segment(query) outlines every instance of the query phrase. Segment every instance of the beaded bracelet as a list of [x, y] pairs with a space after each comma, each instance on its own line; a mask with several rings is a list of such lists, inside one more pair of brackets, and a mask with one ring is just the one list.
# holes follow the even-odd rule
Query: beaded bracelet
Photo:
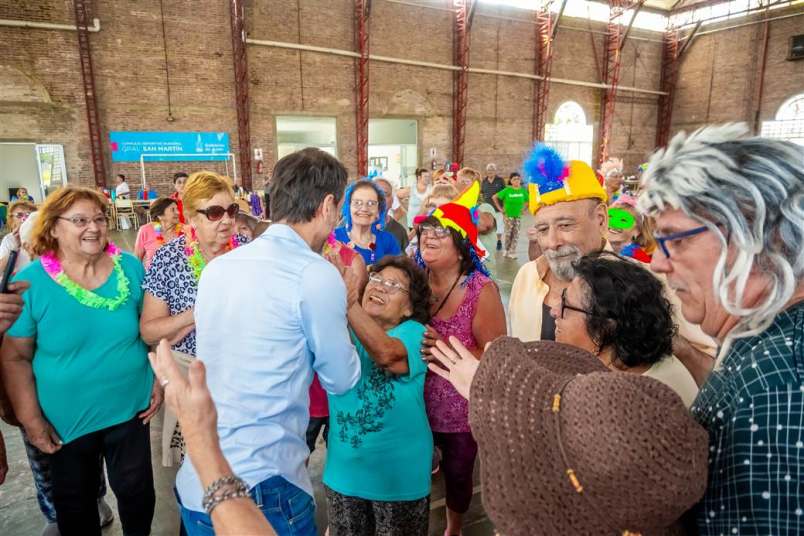
[[[202, 505], [209, 516], [215, 507], [222, 502], [235, 498], [242, 498], [249, 497], [248, 487], [242, 479], [236, 476], [230, 475], [218, 479], [211, 484], [205, 491], [203, 496]], [[222, 488], [224, 490], [219, 493]]]

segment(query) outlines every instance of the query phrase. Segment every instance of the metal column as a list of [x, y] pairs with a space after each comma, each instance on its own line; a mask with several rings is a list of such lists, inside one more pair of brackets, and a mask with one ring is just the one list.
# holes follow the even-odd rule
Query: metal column
[[623, 29], [622, 22], [625, 11], [631, 9], [638, 10], [646, 0], [609, 0], [610, 14], [604, 50], [604, 57], [602, 82], [609, 86], [603, 93], [601, 105], [600, 138], [598, 160], [601, 163], [607, 160], [609, 155], [609, 149], [617, 92], [617, 87], [619, 83], [621, 63], [621, 53], [628, 31], [636, 15], [631, 20], [628, 29]]
[[242, 187], [248, 191], [252, 189], [252, 166], [250, 128], [250, 113], [249, 86], [246, 44], [246, 36], [244, 16], [244, 5], [243, 0], [230, 0], [230, 17], [232, 38], [236, 108], [238, 125], [238, 152]]
[[673, 103], [678, 71], [679, 47], [679, 35], [677, 30], [671, 29], [664, 33], [663, 44], [660, 89], [668, 94], [659, 97], [658, 106], [656, 139], [655, 140], [656, 147], [663, 147], [667, 145], [669, 139], [672, 116]]
[[534, 81], [532, 141], [544, 140], [547, 108], [550, 85], [549, 79], [551, 71], [553, 52], [553, 42], [558, 26], [558, 22], [567, 0], [563, 0], [558, 16], [554, 22], [551, 16], [550, 9], [551, 2], [547, 0], [536, 12], [536, 25], [535, 74], [541, 78]]
[[83, 92], [86, 106], [89, 137], [95, 184], [102, 187], [106, 187], [106, 177], [103, 153], [103, 143], [96, 97], [96, 92], [88, 28], [91, 18], [88, 11], [89, 0], [74, 0], [74, 6], [78, 40], [79, 54], [83, 84]]
[[355, 0], [355, 33], [356, 47], [360, 56], [357, 60], [356, 79], [356, 127], [357, 167], [358, 177], [368, 176], [368, 123], [369, 115], [368, 111], [369, 89], [369, 42], [368, 21], [370, 13], [370, 0]]
[[681, 59], [695, 38], [703, 22], [699, 20], [695, 27], [682, 42], [678, 29], [670, 28], [663, 37], [663, 46], [661, 70], [660, 90], [666, 94], [659, 96], [657, 119], [657, 131], [655, 141], [656, 147], [665, 147], [669, 141], [672, 121], [672, 113], [680, 63]]
[[469, 16], [472, 0], [454, 0], [455, 13], [454, 50], [454, 63], [461, 69], [454, 72], [453, 79], [453, 142], [452, 161], [462, 164], [464, 160], [465, 133], [468, 96], [468, 83], [469, 29], [470, 23]]

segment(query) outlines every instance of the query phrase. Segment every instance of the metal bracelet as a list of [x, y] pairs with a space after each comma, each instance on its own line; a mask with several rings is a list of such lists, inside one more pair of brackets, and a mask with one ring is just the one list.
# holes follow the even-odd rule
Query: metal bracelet
[[205, 491], [203, 497], [202, 506], [209, 515], [215, 507], [222, 502], [234, 498], [242, 498], [249, 497], [248, 487], [244, 481], [238, 477], [231, 475], [216, 479]]

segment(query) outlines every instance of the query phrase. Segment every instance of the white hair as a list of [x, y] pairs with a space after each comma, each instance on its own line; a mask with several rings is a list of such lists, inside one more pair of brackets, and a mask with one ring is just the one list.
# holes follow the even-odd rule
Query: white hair
[[[740, 319], [723, 342], [719, 362], [735, 339], [754, 335], [765, 330], [791, 298], [804, 274], [804, 148], [787, 141], [750, 137], [746, 124], [732, 124], [702, 128], [688, 136], [683, 132], [676, 135], [667, 147], [654, 153], [642, 178], [643, 192], [637, 204], [641, 211], [652, 215], [671, 208], [680, 210], [708, 227], [721, 241], [721, 252], [713, 273], [713, 288], [724, 310]], [[752, 308], [744, 304], [744, 291], [752, 270], [759, 270], [770, 282], [762, 301]], [[728, 243], [735, 244], [733, 262], [727, 266]]]

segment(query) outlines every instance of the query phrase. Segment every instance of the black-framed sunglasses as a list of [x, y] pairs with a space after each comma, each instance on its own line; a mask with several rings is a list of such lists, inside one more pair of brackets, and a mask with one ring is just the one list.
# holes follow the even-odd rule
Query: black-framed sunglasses
[[197, 212], [205, 215], [209, 221], [215, 222], [221, 220], [224, 214], [226, 214], [231, 218], [235, 218], [241, 209], [237, 203], [234, 203], [225, 208], [216, 204], [205, 209], [197, 209]]
[[567, 304], [566, 296], [567, 290], [566, 288], [561, 291], [561, 299], [560, 318], [564, 320], [565, 310], [570, 310], [582, 313], [587, 315], [592, 316], [592, 312], [588, 311], [584, 309]]
[[667, 243], [677, 240], [697, 235], [705, 232], [709, 230], [709, 227], [705, 226], [702, 226], [688, 230], [674, 233], [663, 236], [654, 236], [654, 238], [662, 250], [667, 259], [671, 259], [671, 254], [667, 246]]

